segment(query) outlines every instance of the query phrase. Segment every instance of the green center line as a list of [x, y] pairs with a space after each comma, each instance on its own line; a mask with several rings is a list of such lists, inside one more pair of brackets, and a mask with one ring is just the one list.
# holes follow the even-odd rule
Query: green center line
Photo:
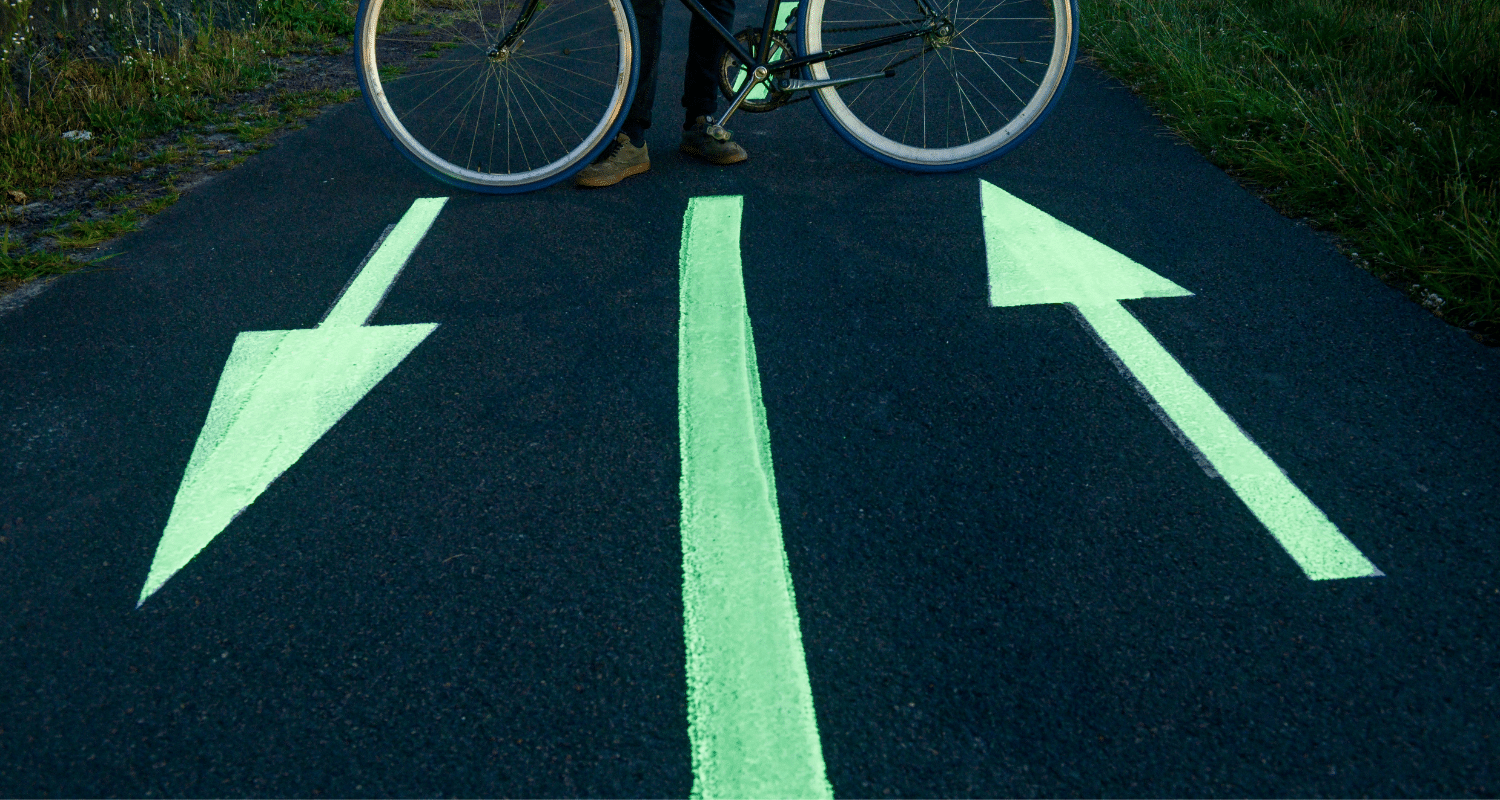
[[981, 180], [981, 198], [992, 306], [1003, 307], [1045, 303], [1072, 304], [1084, 322], [1198, 453], [1209, 463], [1312, 581], [1383, 575], [1297, 487], [1119, 301], [1127, 299], [1186, 296], [1192, 293], [1001, 189]]
[[826, 777], [788, 563], [782, 542], [768, 434], [742, 277], [739, 243], [742, 197], [693, 197], [685, 215], [680, 262], [679, 403], [686, 671], [694, 798], [831, 798], [833, 793]]

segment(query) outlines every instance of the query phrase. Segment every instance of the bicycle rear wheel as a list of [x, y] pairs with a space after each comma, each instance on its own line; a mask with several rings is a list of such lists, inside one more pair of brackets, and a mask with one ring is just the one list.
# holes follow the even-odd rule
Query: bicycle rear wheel
[[896, 70], [895, 77], [815, 90], [812, 95], [823, 116], [842, 137], [867, 155], [893, 166], [920, 172], [956, 171], [983, 164], [1013, 149], [1034, 132], [1058, 100], [1070, 74], [1078, 35], [1077, 0], [927, 0], [934, 17], [927, 18], [914, 0], [803, 0], [801, 26], [803, 53], [816, 53], [917, 28], [950, 26], [892, 45], [812, 65], [808, 69], [812, 80], [836, 79]]
[[639, 67], [634, 16], [628, 0], [543, 0], [513, 44], [502, 53], [498, 48], [525, 9], [525, 0], [362, 0], [356, 25], [356, 71], [366, 102], [378, 125], [396, 147], [426, 173], [448, 184], [480, 192], [505, 193], [539, 189], [570, 177], [589, 163], [616, 135], [633, 96]]

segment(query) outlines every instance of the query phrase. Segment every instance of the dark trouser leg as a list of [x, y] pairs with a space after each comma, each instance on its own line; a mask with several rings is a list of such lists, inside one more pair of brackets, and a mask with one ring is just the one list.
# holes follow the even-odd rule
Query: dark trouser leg
[[657, 66], [660, 47], [664, 0], [634, 0], [633, 5], [636, 17], [639, 41], [639, 50], [637, 54], [640, 64], [636, 93], [621, 130], [634, 141], [639, 141], [650, 126], [657, 80]]
[[[726, 47], [712, 28], [695, 15], [690, 26], [689, 43], [682, 102], [689, 123], [697, 116], [715, 114], [719, 92], [717, 72]], [[733, 34], [735, 0], [699, 0], [713, 17]]]

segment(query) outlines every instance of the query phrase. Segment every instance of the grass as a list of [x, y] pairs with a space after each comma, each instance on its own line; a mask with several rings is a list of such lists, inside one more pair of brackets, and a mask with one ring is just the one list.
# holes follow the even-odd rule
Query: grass
[[[118, 212], [101, 219], [89, 221], [77, 221], [76, 218], [54, 226], [45, 233], [52, 237], [59, 249], [79, 249], [93, 247], [124, 234], [138, 229], [145, 216], [149, 215], [144, 208], [140, 209], [128, 207]], [[156, 210], [164, 209], [166, 205], [159, 205]]]
[[35, 252], [27, 250], [13, 238], [10, 229], [6, 228], [0, 235], [0, 286], [7, 284], [18, 284], [49, 275], [63, 274], [81, 269], [85, 264], [56, 252]]
[[1217, 164], [1256, 187], [1273, 208], [1339, 235], [1348, 254], [1391, 284], [1400, 286], [1442, 317], [1500, 344], [1500, 37], [1483, 33], [1500, 30], [1500, 4], [1489, 0], [1081, 0], [1083, 46], [1100, 65], [1135, 88], [1160, 112], [1167, 124]]
[[[0, 209], [5, 223], [24, 222], [24, 202], [53, 199], [70, 180], [111, 176], [157, 175], [163, 185], [143, 198], [130, 191], [101, 201], [110, 213], [92, 212], [86, 220], [59, 218], [28, 243], [7, 227], [0, 243], [0, 291], [31, 278], [75, 270], [81, 264], [60, 251], [89, 248], [128, 232], [177, 199], [173, 171], [204, 162], [219, 170], [243, 162], [246, 153], [264, 146], [269, 136], [325, 105], [351, 99], [354, 90], [277, 93], [248, 111], [230, 102], [235, 96], [264, 87], [279, 75], [275, 60], [297, 53], [345, 53], [349, 44], [341, 37], [353, 29], [353, 4], [344, 0], [261, 0], [261, 18], [269, 24], [224, 31], [202, 23], [193, 37], [179, 37], [169, 53], [138, 46], [114, 61], [80, 57], [61, 47], [38, 47], [22, 41], [43, 36], [17, 28], [15, 10], [0, 15], [0, 31], [23, 45], [0, 50]], [[224, 131], [242, 140], [232, 155], [221, 155], [201, 141], [207, 133]], [[17, 84], [17, 59], [27, 59], [28, 85]], [[62, 131], [89, 131], [93, 137], [80, 142], [62, 138]]]
[[[139, 149], [143, 142], [163, 134], [227, 121], [219, 106], [233, 94], [258, 88], [276, 76], [269, 59], [322, 43], [314, 34], [258, 29], [240, 32], [212, 31], [171, 56], [139, 50], [126, 56], [120, 65], [67, 56], [56, 60], [49, 85], [28, 104], [0, 103], [0, 185], [32, 195], [41, 189], [78, 176], [132, 172], [136, 167]], [[88, 141], [71, 143], [58, 134], [70, 130], [87, 130], [95, 135]]]

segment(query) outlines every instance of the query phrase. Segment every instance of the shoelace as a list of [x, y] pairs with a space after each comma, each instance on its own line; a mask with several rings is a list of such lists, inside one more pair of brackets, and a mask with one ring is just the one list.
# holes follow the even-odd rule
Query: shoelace
[[611, 141], [604, 151], [597, 157], [593, 163], [597, 164], [606, 162], [608, 160], [621, 149], [622, 144], [617, 137], [616, 139]]

